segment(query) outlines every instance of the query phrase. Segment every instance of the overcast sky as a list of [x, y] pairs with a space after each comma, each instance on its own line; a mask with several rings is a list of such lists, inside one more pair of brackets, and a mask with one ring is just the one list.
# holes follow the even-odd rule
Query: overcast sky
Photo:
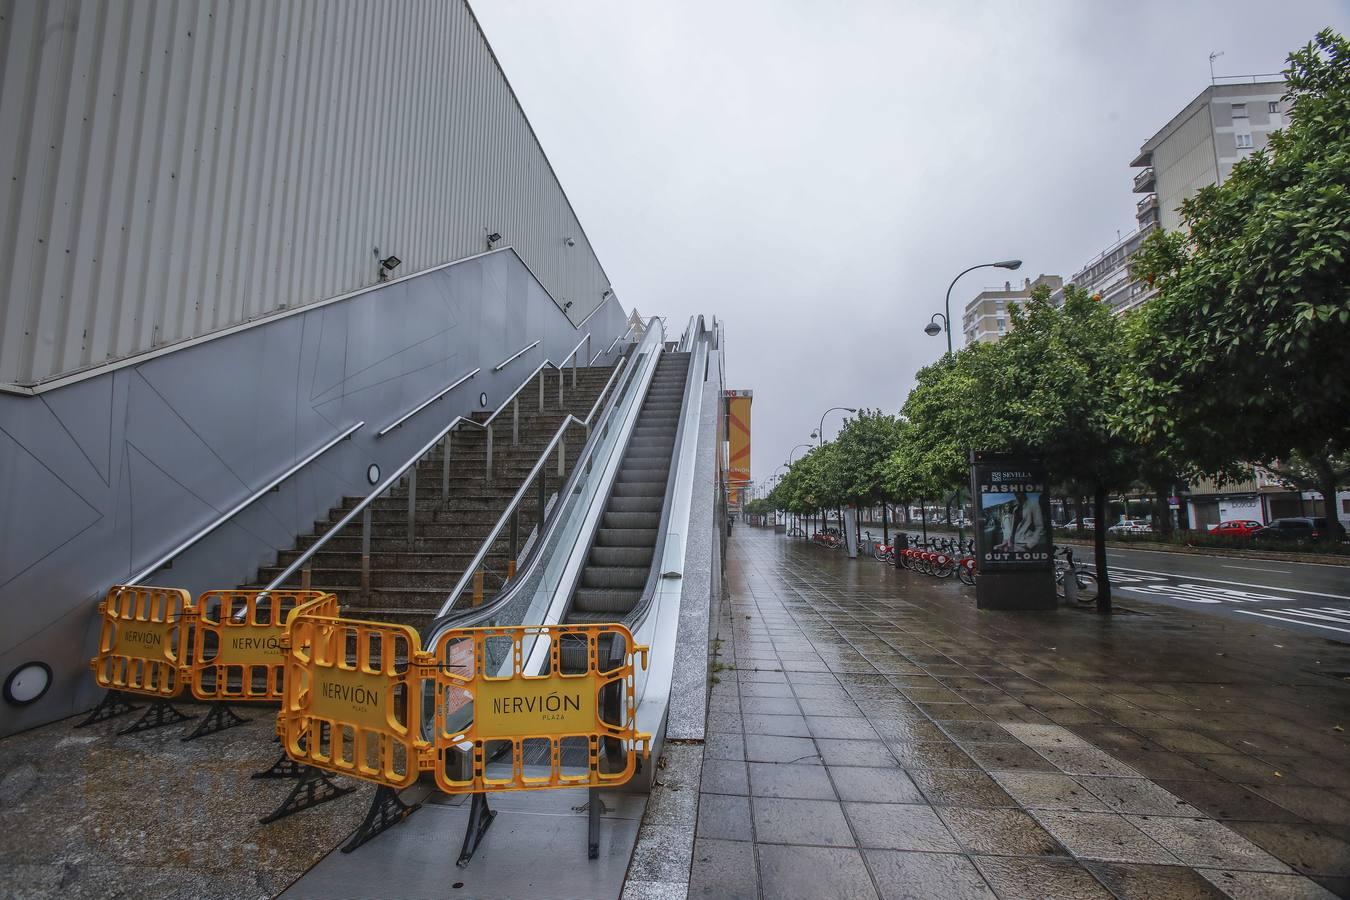
[[[1350, 30], [1349, 2], [1016, 2], [688, 2], [472, 0], [472, 5], [622, 302], [646, 315], [666, 315], [677, 333], [695, 312], [725, 320], [730, 387], [753, 390], [753, 477], [765, 478], [813, 431], [823, 410], [836, 404], [898, 410], [918, 368], [938, 358], [946, 341], [922, 333], [955, 273], [977, 262], [1020, 256], [1022, 271], [983, 270], [964, 277], [952, 294], [956, 344], [963, 304], [983, 287], [1045, 272], [1068, 276], [1134, 225], [1130, 161], [1142, 144], [1209, 83], [1209, 52], [1225, 52], [1214, 64], [1218, 76], [1278, 72], [1288, 52], [1326, 25]], [[842, 420], [834, 412], [825, 424], [830, 438]]]

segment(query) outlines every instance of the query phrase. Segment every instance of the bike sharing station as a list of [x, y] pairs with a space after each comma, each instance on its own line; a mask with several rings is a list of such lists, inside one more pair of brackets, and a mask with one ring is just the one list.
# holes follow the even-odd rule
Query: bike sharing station
[[1028, 456], [982, 451], [970, 451], [970, 485], [976, 512], [977, 608], [997, 610], [1054, 610], [1057, 606], [1050, 507], [1045, 468], [1039, 460]]

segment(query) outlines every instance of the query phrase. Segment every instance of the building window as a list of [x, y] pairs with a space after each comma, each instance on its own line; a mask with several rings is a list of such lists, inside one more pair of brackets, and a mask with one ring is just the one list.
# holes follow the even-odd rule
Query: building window
[[1233, 119], [1244, 118], [1248, 118], [1247, 108], [1246, 103], [1235, 103], [1231, 105], [1231, 114]]
[[1269, 101], [1267, 105], [1268, 107], [1268, 113], [1273, 114], [1279, 114], [1279, 108], [1278, 101]]
[[1252, 135], [1248, 133], [1235, 133], [1236, 147], [1240, 149], [1249, 149], [1253, 147], [1252, 139]]

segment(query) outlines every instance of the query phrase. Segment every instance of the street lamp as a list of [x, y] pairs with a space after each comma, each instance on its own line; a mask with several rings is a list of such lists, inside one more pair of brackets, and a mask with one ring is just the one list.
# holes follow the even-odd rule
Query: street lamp
[[[948, 354], [953, 353], [950, 323], [950, 294], [956, 283], [961, 277], [970, 272], [981, 268], [995, 267], [1013, 270], [1019, 269], [1022, 264], [1021, 260], [1014, 259], [975, 265], [960, 272], [953, 280], [947, 289], [944, 309], [945, 313], [935, 313], [923, 330], [930, 336], [935, 336], [945, 330], [947, 335]], [[940, 327], [936, 321], [939, 317], [944, 321]]]
[[799, 444], [790, 451], [788, 463], [789, 467], [792, 465], [796, 451], [804, 447], [808, 449], [812, 449], [809, 444]]
[[850, 413], [856, 413], [858, 409], [838, 406], [826, 410], [821, 416], [819, 426], [816, 432], [811, 436], [819, 438], [819, 446], [823, 446], [823, 425], [824, 419], [831, 411], [841, 410]]

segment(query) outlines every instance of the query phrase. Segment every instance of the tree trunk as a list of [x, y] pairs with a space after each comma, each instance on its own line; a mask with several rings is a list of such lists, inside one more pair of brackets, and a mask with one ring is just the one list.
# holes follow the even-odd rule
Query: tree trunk
[[1168, 503], [1168, 488], [1155, 486], [1154, 491], [1154, 499], [1155, 505], [1153, 518], [1155, 529], [1166, 539], [1170, 539], [1174, 531], [1171, 509]]
[[888, 511], [887, 504], [883, 501], [881, 508], [881, 521], [883, 533], [883, 545], [889, 545], [888, 526]]
[[920, 506], [923, 541], [926, 546], [928, 538], [926, 527], [926, 501], [921, 499]]
[[1083, 528], [1082, 499], [1081, 495], [1075, 495], [1074, 499], [1075, 521], [1075, 531], [1081, 539]]
[[1096, 572], [1098, 586], [1097, 603], [1097, 612], [1101, 614], [1110, 614], [1112, 610], [1110, 584], [1107, 566], [1105, 521], [1107, 508], [1107, 494], [1104, 488], [1096, 487], [1094, 494], [1094, 541]]
[[1324, 458], [1317, 460], [1314, 466], [1318, 481], [1319, 489], [1323, 497], [1324, 514], [1327, 524], [1325, 539], [1334, 546], [1338, 545], [1344, 534], [1344, 529], [1339, 519], [1336, 494], [1337, 484], [1336, 471], [1330, 460]]

